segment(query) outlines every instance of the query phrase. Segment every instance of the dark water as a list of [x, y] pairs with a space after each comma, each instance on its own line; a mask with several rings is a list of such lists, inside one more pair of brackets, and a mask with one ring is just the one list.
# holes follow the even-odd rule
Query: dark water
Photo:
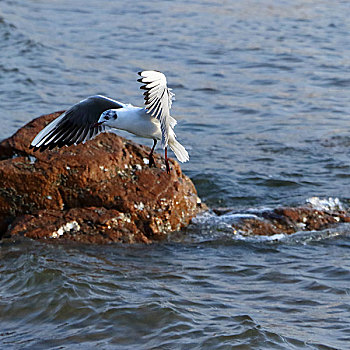
[[[142, 103], [136, 72], [142, 69], [156, 69], [165, 72], [177, 98], [172, 113], [180, 121], [176, 129], [179, 139], [190, 150], [191, 160], [182, 167], [195, 183], [202, 199], [212, 207], [231, 207], [236, 210], [303, 204], [310, 197], [339, 198], [344, 205], [349, 204], [350, 156], [349, 100], [350, 84], [350, 29], [348, 1], [242, 1], [87, 1], [1, 0], [0, 5], [0, 139], [6, 138], [37, 115], [63, 109], [89, 95], [99, 93], [138, 105]], [[350, 229], [345, 226], [317, 234], [275, 237], [271, 240], [247, 239], [232, 235], [226, 218], [212, 217], [198, 218], [187, 231], [173, 236], [168, 242], [147, 246], [110, 246], [104, 247], [52, 245], [29, 241], [5, 242], [0, 245], [0, 348], [15, 349], [350, 349]]]

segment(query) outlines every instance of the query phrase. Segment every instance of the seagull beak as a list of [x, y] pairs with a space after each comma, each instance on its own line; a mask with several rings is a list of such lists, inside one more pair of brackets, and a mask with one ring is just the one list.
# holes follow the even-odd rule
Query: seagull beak
[[98, 122], [92, 125], [92, 129], [93, 128], [97, 127], [101, 125], [106, 121], [101, 121], [103, 122]]

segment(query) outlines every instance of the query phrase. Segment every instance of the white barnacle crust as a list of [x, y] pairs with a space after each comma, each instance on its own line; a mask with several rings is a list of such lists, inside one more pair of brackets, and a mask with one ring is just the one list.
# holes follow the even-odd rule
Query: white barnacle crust
[[68, 222], [60, 227], [59, 229], [51, 234], [51, 238], [57, 238], [61, 237], [64, 233], [67, 233], [76, 232], [80, 230], [80, 225], [75, 221], [70, 221], [72, 222]]
[[144, 210], [144, 206], [145, 207], [143, 202], [138, 203], [140, 204], [136, 204], [135, 202], [134, 207], [134, 208], [138, 210], [142, 210], [140, 211]]
[[30, 162], [30, 164], [34, 164], [37, 160], [37, 158], [33, 156], [29, 155], [28, 157]]

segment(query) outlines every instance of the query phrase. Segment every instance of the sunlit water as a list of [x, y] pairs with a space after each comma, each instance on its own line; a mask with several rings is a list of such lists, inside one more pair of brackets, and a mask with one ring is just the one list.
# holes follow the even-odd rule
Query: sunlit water
[[[301, 205], [312, 196], [340, 198], [342, 203], [349, 204], [350, 154], [349, 101], [350, 75], [349, 1], [170, 1], [132, 2], [97, 0], [81, 1], [1, 0], [0, 8], [0, 139], [6, 138], [34, 117], [66, 108], [87, 96], [98, 93], [138, 105], [143, 103], [136, 72], [142, 69], [156, 69], [165, 72], [178, 100], [173, 105], [173, 114], [179, 121], [176, 131], [179, 139], [189, 149], [191, 160], [182, 167], [195, 183], [201, 197], [210, 207], [228, 207], [238, 211], [282, 205]], [[5, 242], [0, 245], [0, 348], [9, 349], [325, 349], [350, 349], [350, 231], [346, 225], [312, 235], [298, 234], [291, 238], [282, 236], [264, 240], [233, 236], [226, 218], [211, 217], [198, 218], [186, 231], [174, 235], [166, 242], [149, 246], [108, 246], [54, 245], [29, 241]]]

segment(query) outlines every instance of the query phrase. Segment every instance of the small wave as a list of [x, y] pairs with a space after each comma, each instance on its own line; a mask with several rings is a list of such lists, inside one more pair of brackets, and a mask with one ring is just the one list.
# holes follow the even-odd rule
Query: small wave
[[343, 224], [342, 226], [332, 229], [328, 229], [320, 231], [299, 231], [295, 233], [291, 234], [286, 234], [282, 233], [269, 236], [246, 236], [236, 232], [232, 238], [233, 240], [254, 243], [264, 242], [269, 243], [278, 243], [299, 244], [303, 244], [303, 245], [315, 242], [336, 238], [340, 236], [345, 236], [349, 234], [350, 230], [350, 224]]
[[341, 88], [350, 87], [350, 79], [346, 79], [335, 77], [336, 78], [332, 78], [324, 80], [324, 83], [320, 85], [325, 86], [339, 87]]
[[214, 60], [212, 61], [208, 61], [208, 60], [206, 61], [198, 59], [188, 59], [187, 62], [187, 64], [196, 66], [199, 65], [199, 66], [204, 65], [213, 65], [215, 64]]
[[1, 13], [0, 11], [0, 28], [7, 28], [7, 29], [9, 28], [13, 30], [14, 29], [16, 29], [16, 26], [13, 24], [8, 22]]
[[340, 136], [339, 135], [323, 140], [320, 144], [324, 147], [334, 148], [337, 147], [342, 148], [346, 148], [350, 147], [350, 137], [348, 136]]
[[233, 111], [238, 114], [249, 115], [255, 115], [259, 113], [259, 110], [251, 108], [238, 108]]
[[297, 182], [289, 180], [275, 179], [267, 179], [263, 181], [259, 184], [258, 185], [269, 187], [296, 187], [301, 185]]
[[270, 85], [274, 85], [278, 84], [278, 82], [277, 80], [269, 79], [256, 79], [252, 81], [251, 82], [250, 84], [255, 86], [258, 85], [265, 86]]
[[[0, 13], [0, 48], [4, 49], [8, 52], [10, 56], [14, 56], [20, 54], [22, 55], [30, 52], [34, 49], [40, 49], [42, 53], [44, 45], [31, 38], [29, 32], [24, 32], [15, 25], [7, 21]], [[11, 50], [8, 49], [11, 48]]]
[[269, 70], [277, 70], [288, 71], [292, 71], [293, 69], [292, 67], [280, 64], [270, 63], [262, 62], [264, 63], [251, 63], [242, 65], [242, 68], [247, 69], [263, 69], [265, 68]]
[[211, 87], [204, 87], [200, 88], [196, 88], [192, 90], [198, 92], [214, 93], [216, 93], [220, 92], [216, 89]]
[[1, 64], [0, 65], [0, 72], [7, 73], [19, 73], [19, 69], [16, 67], [7, 67]]

